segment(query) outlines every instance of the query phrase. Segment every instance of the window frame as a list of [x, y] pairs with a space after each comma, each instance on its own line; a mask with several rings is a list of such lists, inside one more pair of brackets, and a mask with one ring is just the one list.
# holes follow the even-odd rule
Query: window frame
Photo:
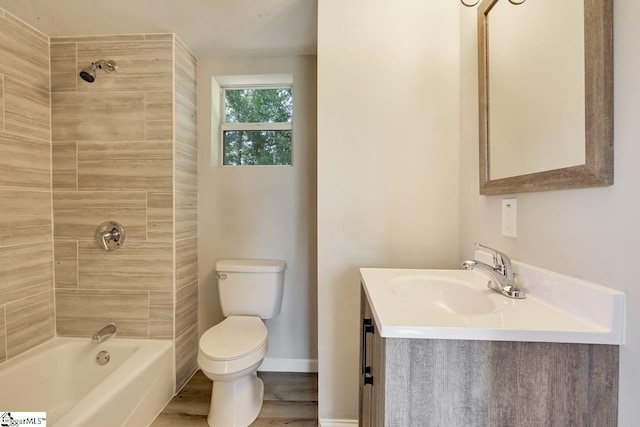
[[[294, 107], [295, 103], [293, 83], [275, 83], [273, 84], [234, 84], [220, 85], [220, 112], [219, 135], [219, 158], [220, 166], [225, 167], [292, 167], [294, 163]], [[240, 165], [224, 164], [224, 135], [226, 131], [281, 131], [286, 130], [290, 131], [291, 160], [290, 164]], [[252, 89], [256, 90], [267, 89], [285, 89], [291, 89], [292, 105], [291, 122], [277, 122], [231, 123], [226, 123], [226, 94], [227, 90], [235, 90]]]

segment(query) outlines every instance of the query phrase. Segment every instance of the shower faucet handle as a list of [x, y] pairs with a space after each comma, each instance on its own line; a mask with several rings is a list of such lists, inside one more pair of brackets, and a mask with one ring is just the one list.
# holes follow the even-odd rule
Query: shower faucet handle
[[120, 248], [125, 239], [125, 232], [122, 225], [114, 221], [107, 221], [99, 226], [96, 230], [95, 236], [97, 241], [101, 248], [107, 251], [112, 251]]

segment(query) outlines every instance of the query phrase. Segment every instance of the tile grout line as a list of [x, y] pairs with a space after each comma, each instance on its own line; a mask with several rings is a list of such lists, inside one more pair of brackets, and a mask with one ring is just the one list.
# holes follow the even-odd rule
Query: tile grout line
[[149, 192], [145, 190], [145, 241], [149, 241]]
[[[40, 241], [36, 241], [23, 243], [18, 243], [6, 245], [2, 246], [2, 249], [8, 248], [29, 247], [29, 246], [33, 247], [37, 245], [49, 244], [49, 243], [53, 244], [53, 240], [44, 240]], [[21, 227], [24, 228], [32, 228], [30, 227]]]
[[143, 95], [144, 112], [143, 127], [143, 141], [147, 141], [147, 123], [149, 122], [148, 117], [148, 113], [147, 109], [148, 105], [147, 92], [145, 91], [144, 90]]
[[75, 55], [75, 62], [76, 66], [75, 73], [74, 78], [75, 76], [75, 93], [78, 93], [78, 78], [79, 74], [78, 67], [78, 43], [74, 43], [75, 47], [74, 51]]
[[[173, 266], [172, 291], [172, 333], [175, 348], [178, 339], [177, 328], [178, 298], [177, 299], [178, 288], [177, 283], [178, 279], [177, 270], [178, 266], [177, 259], [177, 246], [176, 233], [177, 227], [176, 202], [177, 198], [176, 171], [176, 83], [177, 76], [176, 69], [176, 42], [174, 33], [171, 39], [171, 50], [172, 72], [171, 87], [171, 123], [172, 127], [171, 142], [171, 160], [172, 202], [171, 206], [172, 234], [172, 262]], [[177, 362], [179, 356], [176, 349], [174, 355], [174, 359], [176, 382], [178, 377]], [[189, 380], [182, 385], [182, 389], [187, 384]]]
[[151, 291], [147, 289], [147, 335], [147, 339], [150, 339], [150, 333], [151, 335], [150, 326], [150, 299]]
[[[48, 68], [48, 87], [49, 109], [48, 113], [49, 125], [49, 169], [49, 175], [50, 183], [49, 187], [50, 195], [49, 199], [50, 213], [51, 241], [50, 245], [51, 251], [51, 262], [52, 266], [51, 279], [52, 281], [50, 290], [52, 299], [53, 323], [53, 337], [57, 337], [57, 316], [56, 293], [56, 261], [55, 240], [54, 225], [55, 221], [53, 205], [54, 169], [53, 129], [52, 108], [53, 99], [52, 90], [51, 48], [50, 37], [47, 36]], [[5, 111], [3, 104], [3, 115]], [[3, 91], [4, 89], [4, 79], [3, 81]], [[6, 317], [6, 308], [5, 315]]]
[[79, 251], [80, 241], [75, 239], [74, 238], [75, 243], [76, 255], [75, 259], [76, 275], [76, 284], [75, 289], [79, 290], [81, 289], [80, 282], [79, 266], [80, 260], [80, 255]]
[[7, 304], [3, 304], [4, 312], [3, 314], [4, 318], [4, 326], [5, 346], [4, 344], [5, 350], [5, 361], [9, 360], [8, 343], [8, 338], [7, 317]]
[[2, 130], [4, 133], [6, 126], [5, 124], [6, 120], [6, 115], [5, 110], [6, 112], [5, 103], [5, 95], [4, 97], [5, 88], [4, 73], [2, 76], [2, 121], [3, 119], [2, 126]]
[[74, 190], [69, 190], [67, 191], [72, 191], [78, 193], [79, 191], [79, 142], [77, 141], [73, 141], [75, 146], [75, 157], [74, 161], [75, 177], [75, 184], [76, 186]]
[[[44, 294], [52, 291], [51, 289], [47, 289], [20, 298], [13, 300], [10, 301], [4, 304], [5, 310], [6, 311], [7, 304], [8, 305], [13, 304], [17, 302], [22, 302], [27, 299], [36, 296]], [[6, 317], [6, 313], [5, 311], [5, 315]]]

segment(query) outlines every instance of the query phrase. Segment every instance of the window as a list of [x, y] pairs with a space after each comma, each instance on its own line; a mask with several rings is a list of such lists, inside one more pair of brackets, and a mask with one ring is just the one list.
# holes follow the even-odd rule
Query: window
[[260, 165], [292, 165], [292, 110], [293, 106], [292, 87], [288, 86], [255, 87], [241, 86], [233, 87], [222, 87], [222, 109], [221, 120], [222, 164], [233, 166]]

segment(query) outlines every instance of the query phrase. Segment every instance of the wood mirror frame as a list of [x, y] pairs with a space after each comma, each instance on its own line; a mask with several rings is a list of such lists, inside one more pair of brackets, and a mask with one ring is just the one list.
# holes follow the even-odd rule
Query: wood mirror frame
[[483, 0], [478, 9], [478, 38], [480, 161], [480, 194], [488, 195], [613, 185], [613, 9], [612, 0], [584, 0], [585, 82], [585, 164], [581, 165], [492, 180], [490, 178], [490, 163], [489, 159], [490, 141], [488, 109], [490, 100], [488, 76], [488, 52], [487, 25], [488, 13], [499, 0]]

